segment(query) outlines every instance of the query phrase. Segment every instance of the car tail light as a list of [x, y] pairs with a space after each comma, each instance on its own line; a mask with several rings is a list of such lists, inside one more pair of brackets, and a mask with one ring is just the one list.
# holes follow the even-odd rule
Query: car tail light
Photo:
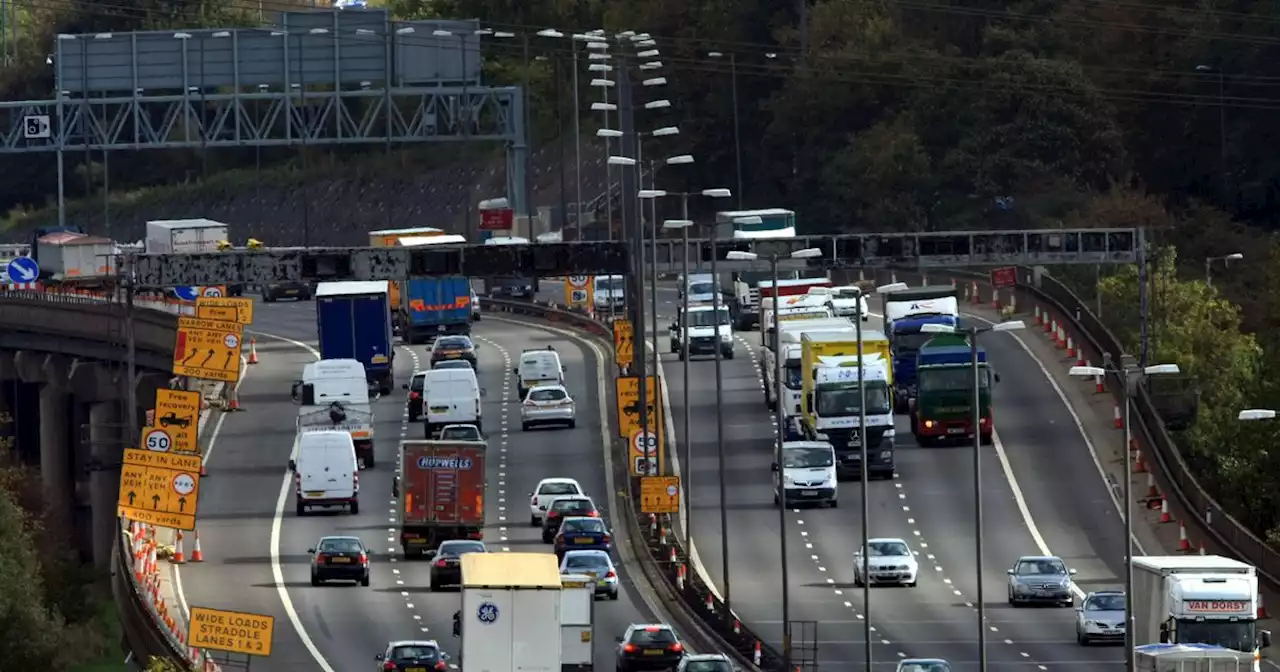
[[526, 407], [536, 407], [537, 403], [531, 400], [525, 400], [522, 405]]
[[602, 535], [602, 542], [606, 544], [612, 543], [611, 542], [611, 535], [607, 534], [603, 534], [605, 535]]
[[588, 511], [585, 515], [588, 517], [591, 517], [596, 518], [600, 517], [598, 511], [594, 510], [590, 510], [592, 511]]
[[295, 474], [295, 488], [296, 492], [300, 493], [302, 489], [301, 483], [302, 479], [301, 478], [301, 474]]
[[324, 563], [328, 557], [323, 554], [317, 554], [315, 557], [317, 563]]
[[365, 552], [361, 552], [358, 557], [359, 563], [363, 565], [368, 565], [368, 557]]
[[412, 392], [409, 396], [410, 400], [416, 401], [420, 399], [420, 394], [417, 392]]
[[434, 669], [438, 671], [442, 671], [447, 670], [447, 664], [443, 661], [438, 661], [434, 667]]
[[548, 510], [547, 517], [550, 518], [560, 517], [560, 512], [553, 510], [549, 511]]
[[473, 531], [468, 534], [468, 538], [474, 540], [479, 540], [483, 539], [483, 531]]
[[530, 504], [532, 506], [537, 506], [538, 504], [538, 497], [535, 495], [531, 497]]
[[353, 473], [353, 491], [358, 492], [359, 488], [359, 478], [358, 473]]
[[436, 567], [443, 568], [447, 566], [447, 561], [443, 559], [441, 559], [436, 562]]
[[607, 573], [605, 578], [615, 578], [618, 576], [617, 575], [616, 571], [611, 569]]
[[382, 669], [388, 671], [395, 671], [397, 668], [396, 662], [388, 660], [384, 662]]
[[623, 650], [626, 653], [636, 653], [638, 649], [634, 644], [628, 643], [624, 645]]
[[992, 425], [992, 418], [988, 416], [989, 417], [984, 417], [980, 418], [980, 424], [985, 427]]
[[673, 644], [669, 647], [671, 652], [683, 652], [683, 645], [677, 642]]

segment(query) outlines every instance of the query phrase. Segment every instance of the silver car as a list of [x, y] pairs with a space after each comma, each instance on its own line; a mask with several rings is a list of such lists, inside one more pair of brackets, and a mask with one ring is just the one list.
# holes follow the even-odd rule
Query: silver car
[[576, 427], [576, 412], [575, 403], [563, 385], [553, 384], [544, 384], [532, 388], [527, 392], [521, 407], [522, 429], [526, 431], [533, 427], [541, 425], [566, 425], [570, 428]]
[[560, 566], [560, 573], [571, 575], [587, 575], [597, 580], [595, 595], [607, 595], [610, 600], [617, 600], [619, 596], [619, 583], [618, 574], [608, 553], [600, 550], [572, 550], [566, 552]]
[[1074, 603], [1071, 576], [1077, 572], [1073, 569], [1069, 570], [1060, 558], [1051, 556], [1022, 556], [1008, 571], [1008, 602], [1012, 607], [1036, 603], [1072, 607]]
[[1121, 591], [1100, 591], [1090, 593], [1085, 597], [1081, 606], [1077, 608], [1076, 622], [1077, 640], [1080, 645], [1087, 646], [1096, 642], [1124, 642], [1126, 629], [1125, 606], [1125, 594]]
[[687, 654], [681, 661], [675, 672], [737, 672], [737, 669], [727, 655], [722, 653], [712, 653], [708, 654]]

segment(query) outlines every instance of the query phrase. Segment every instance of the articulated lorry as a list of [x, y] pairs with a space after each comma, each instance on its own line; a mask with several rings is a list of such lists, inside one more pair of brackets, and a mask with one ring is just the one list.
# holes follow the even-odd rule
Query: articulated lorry
[[1239, 652], [1217, 646], [1198, 644], [1150, 644], [1135, 647], [1135, 671], [1140, 672], [1259, 672], [1260, 662], [1255, 654]]
[[[770, 304], [774, 291], [774, 282], [769, 272], [734, 272], [729, 299], [729, 304], [735, 318], [735, 327], [743, 331], [759, 325], [762, 307]], [[802, 295], [807, 294], [810, 287], [831, 285], [830, 280], [824, 277], [818, 278], [799, 278], [793, 271], [788, 278], [780, 275], [777, 290], [780, 297]]]
[[422, 343], [437, 335], [446, 334], [471, 334], [471, 285], [467, 278], [459, 276], [444, 277], [411, 279], [403, 282], [401, 288], [401, 304], [399, 308], [399, 319], [401, 337], [409, 344]]
[[[855, 334], [838, 332], [802, 333], [801, 338], [802, 360], [802, 382], [801, 415], [793, 421], [804, 439], [830, 442], [835, 449], [837, 458], [837, 475], [843, 478], [859, 477], [864, 466], [870, 476], [892, 477], [894, 470], [895, 431], [892, 404], [893, 373], [887, 338], [880, 332], [863, 330], [862, 359], [858, 359], [858, 344]], [[866, 416], [866, 432], [869, 463], [861, 464], [862, 414]], [[864, 390], [859, 390], [859, 368]], [[865, 414], [861, 406], [864, 393], [866, 401]]]
[[976, 430], [985, 445], [991, 442], [994, 429], [992, 390], [999, 377], [989, 366], [985, 349], [977, 348], [979, 397], [979, 426], [975, 429], [973, 422], [973, 352], [965, 334], [934, 334], [919, 348], [913, 368], [918, 380], [908, 404], [912, 431], [920, 445], [924, 446], [955, 439], [972, 439]]
[[363, 365], [355, 359], [323, 359], [306, 364], [301, 379], [293, 384], [292, 397], [299, 406], [296, 427], [298, 432], [321, 430], [346, 430], [352, 437], [359, 466], [372, 469], [375, 465], [374, 435], [374, 413], [369, 396], [366, 376]]
[[411, 440], [400, 443], [400, 471], [393, 485], [393, 494], [396, 498], [401, 546], [405, 559], [417, 558], [435, 550], [442, 541], [454, 539], [482, 539], [485, 520], [484, 502], [486, 444], [482, 441], [445, 441]]
[[892, 343], [895, 377], [895, 411], [901, 413], [909, 412], [908, 399], [913, 396], [916, 385], [915, 360], [918, 349], [934, 335], [921, 329], [925, 325], [939, 325], [954, 328], [959, 326], [959, 316], [957, 290], [950, 286], [926, 286], [883, 294], [883, 309], [885, 329]]
[[759, 322], [760, 344], [765, 347], [770, 344], [772, 335], [777, 324], [791, 321], [830, 318], [834, 316], [828, 305], [827, 297], [809, 294], [780, 296], [778, 300], [778, 316], [774, 314], [773, 300], [769, 299], [761, 305]]
[[563, 587], [555, 555], [548, 553], [469, 553], [462, 556], [462, 584], [461, 609], [457, 618], [457, 634], [461, 639], [461, 668], [470, 672], [559, 672], [562, 664], [562, 630], [561, 603]]
[[376, 387], [381, 395], [389, 395], [394, 387], [393, 372], [394, 348], [389, 307], [389, 284], [385, 281], [320, 282], [316, 292], [316, 311], [320, 354], [322, 359], [354, 359], [363, 364], [369, 385]]
[[812, 332], [837, 332], [848, 333], [848, 338], [853, 339], [854, 325], [847, 318], [825, 318], [788, 321], [781, 322], [777, 330], [768, 334], [769, 339], [761, 351], [761, 364], [765, 381], [764, 390], [765, 405], [769, 408], [777, 411], [776, 395], [777, 357], [783, 357], [784, 400], [780, 411], [783, 416], [794, 416], [800, 414], [801, 382], [801, 334]]
[[1174, 644], [1208, 644], [1247, 654], [1256, 654], [1271, 644], [1271, 632], [1257, 629], [1257, 615], [1260, 602], [1257, 572], [1254, 566], [1225, 556], [1146, 556], [1133, 558], [1134, 592], [1132, 597], [1134, 622], [1133, 642], [1137, 645], [1157, 643]]

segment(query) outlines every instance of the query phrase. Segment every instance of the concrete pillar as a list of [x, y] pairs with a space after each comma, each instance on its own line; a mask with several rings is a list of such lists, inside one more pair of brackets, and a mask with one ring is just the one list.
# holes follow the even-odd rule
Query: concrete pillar
[[91, 471], [89, 484], [92, 539], [92, 554], [95, 565], [100, 568], [109, 568], [112, 556], [113, 543], [119, 532], [116, 515], [116, 509], [120, 472], [117, 467], [103, 468], [104, 465], [117, 465], [123, 456], [123, 448], [120, 444], [120, 404], [116, 401], [92, 403], [89, 407], [89, 447], [92, 461], [100, 466]]
[[41, 386], [39, 395], [40, 415], [40, 468], [45, 501], [55, 520], [65, 524], [71, 521], [72, 488], [71, 469], [72, 447], [69, 432], [71, 421], [68, 411], [69, 394], [66, 388], [54, 384], [46, 383]]

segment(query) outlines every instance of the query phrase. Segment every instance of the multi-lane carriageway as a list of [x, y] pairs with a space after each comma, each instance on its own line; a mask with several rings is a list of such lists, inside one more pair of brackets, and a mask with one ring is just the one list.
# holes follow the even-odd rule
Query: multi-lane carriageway
[[[203, 483], [199, 522], [205, 563], [180, 568], [181, 603], [276, 616], [273, 656], [252, 661], [253, 670], [311, 670], [348, 672], [375, 668], [374, 656], [392, 639], [435, 638], [455, 657], [458, 643], [451, 636], [451, 616], [460, 606], [460, 594], [429, 592], [429, 563], [399, 560], [391, 482], [395, 471], [392, 447], [403, 437], [420, 438], [422, 425], [406, 420], [402, 391], [375, 402], [378, 466], [361, 472], [361, 514], [318, 512], [298, 519], [292, 504], [292, 476], [286, 469], [293, 443], [296, 412], [288, 391], [305, 363], [316, 357], [314, 303], [258, 304], [252, 330], [258, 334], [259, 364], [249, 368], [239, 390], [243, 413], [225, 415], [211, 439], [207, 461], [210, 477]], [[579, 479], [619, 536], [623, 532], [614, 512], [605, 454], [607, 424], [600, 414], [601, 354], [594, 346], [563, 331], [535, 328], [489, 317], [475, 325], [485, 425], [489, 440], [486, 542], [492, 551], [551, 551], [528, 522], [528, 494], [542, 477], [565, 476]], [[577, 429], [519, 431], [519, 406], [510, 370], [521, 349], [549, 346], [559, 351], [567, 370], [567, 385], [578, 403]], [[345, 585], [309, 586], [308, 548], [328, 534], [357, 535], [374, 550], [370, 588]], [[630, 622], [649, 622], [654, 618], [642, 586], [634, 585], [627, 567], [619, 565], [623, 588], [620, 600], [598, 602], [594, 665], [606, 670], [613, 666], [614, 639]], [[412, 371], [427, 367], [425, 347], [399, 347], [395, 361], [397, 386], [408, 381]]]

